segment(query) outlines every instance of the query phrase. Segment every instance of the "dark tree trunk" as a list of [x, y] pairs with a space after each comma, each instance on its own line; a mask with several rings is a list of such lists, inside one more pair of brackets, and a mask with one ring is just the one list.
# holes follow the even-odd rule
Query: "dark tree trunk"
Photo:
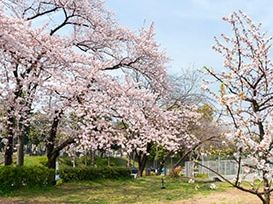
[[[56, 137], [57, 133], [58, 126], [62, 115], [62, 111], [55, 111], [55, 116], [52, 123], [49, 135], [46, 142], [46, 146], [48, 162], [48, 167], [54, 169], [56, 168], [56, 164], [52, 164], [52, 163], [55, 159], [56, 162], [56, 159], [58, 155], [55, 150]], [[54, 158], [55, 156], [56, 158]]]
[[[55, 173], [56, 171], [56, 165], [57, 157], [60, 155], [56, 154], [51, 154], [53, 155], [48, 156], [50, 155], [47, 155], [48, 161], [47, 165], [49, 169], [53, 169]], [[51, 185], [56, 185], [55, 174], [53, 174], [51, 179], [50, 180]]]
[[48, 168], [53, 169], [55, 170], [56, 168], [56, 160], [58, 156], [59, 155], [52, 153], [54, 152], [47, 152], [47, 156], [48, 162], [47, 164]]
[[68, 138], [68, 139], [64, 141], [64, 142], [57, 146], [56, 147], [53, 143], [52, 147], [51, 144], [46, 146], [51, 148], [47, 148], [48, 167], [48, 168], [55, 169], [56, 169], [56, 161], [59, 155], [60, 155], [60, 151], [62, 150], [69, 145], [76, 142], [75, 141], [73, 138]]
[[10, 107], [10, 108], [7, 112], [8, 117], [7, 122], [7, 143], [5, 148], [4, 163], [5, 167], [7, 165], [11, 165], [13, 162], [13, 149], [14, 145], [13, 142], [15, 127], [15, 119], [13, 113], [12, 113], [14, 108], [12, 107]]
[[269, 195], [265, 194], [265, 197], [263, 201], [262, 200], [263, 204], [270, 204], [270, 193]]
[[143, 172], [145, 168], [147, 160], [147, 154], [144, 153], [141, 155], [142, 154], [138, 155], [138, 176], [141, 177], [143, 176]]
[[63, 113], [62, 111], [55, 111], [55, 117], [54, 117], [50, 132], [46, 142], [46, 146], [48, 162], [48, 168], [55, 169], [56, 169], [56, 161], [60, 153], [60, 151], [70, 144], [75, 143], [75, 141], [73, 138], [69, 138], [67, 139], [62, 143], [58, 145], [56, 143], [56, 139], [58, 127], [59, 123]]
[[[57, 131], [60, 119], [62, 115], [62, 111], [55, 111], [55, 115], [53, 120], [49, 135], [46, 142], [46, 149], [47, 153], [48, 165], [47, 163], [48, 168], [56, 170], [56, 160], [59, 154], [58, 153], [60, 152], [55, 151], [55, 146]], [[55, 178], [55, 174], [54, 176], [53, 174], [54, 178], [51, 179], [51, 184], [54, 185], [56, 184]]]
[[96, 160], [95, 156], [97, 156], [95, 154], [96, 152], [92, 150], [91, 151], [91, 165], [94, 167], [96, 164]]
[[17, 155], [17, 166], [23, 166], [24, 164], [24, 136], [23, 138], [24, 134], [23, 134], [19, 136], [18, 137]]
[[13, 162], [13, 160], [12, 156], [13, 156], [14, 139], [16, 127], [16, 118], [14, 114], [15, 109], [16, 105], [15, 104], [17, 99], [22, 96], [22, 86], [21, 82], [19, 78], [18, 71], [18, 64], [15, 65], [15, 69], [13, 72], [14, 76], [16, 79], [16, 87], [14, 92], [15, 98], [14, 97], [10, 103], [14, 105], [12, 105], [8, 107], [7, 112], [7, 136], [8, 141], [6, 146], [5, 153], [5, 159], [4, 164], [7, 165], [11, 165]]
[[29, 131], [30, 123], [28, 119], [29, 119], [31, 112], [31, 106], [32, 102], [29, 103], [26, 104], [26, 105], [28, 108], [29, 109], [22, 113], [21, 112], [21, 116], [19, 120], [19, 130], [18, 139], [17, 156], [17, 166], [23, 166], [24, 164], [24, 154], [25, 154], [24, 150], [25, 140], [27, 137], [29, 133]]
[[14, 137], [10, 136], [7, 138], [7, 142], [5, 150], [4, 160], [4, 164], [5, 166], [10, 165], [13, 163], [13, 157], [12, 159], [13, 153], [13, 138]]
[[128, 157], [127, 168], [130, 168], [131, 166], [131, 156], [129, 154]]
[[265, 172], [263, 176], [264, 186], [264, 191], [265, 193], [263, 197], [264, 201], [263, 199], [263, 204], [270, 204], [270, 192], [268, 192], [268, 189], [270, 189], [270, 185], [271, 185], [269, 182], [269, 180], [265, 178]]
[[47, 163], [48, 168], [56, 170], [56, 162], [59, 155], [58, 153], [54, 153], [56, 154], [48, 155], [47, 159], [48, 157], [48, 165]]
[[152, 145], [153, 144], [149, 143], [148, 142], [147, 147], [146, 153], [141, 152], [137, 153], [136, 151], [136, 155], [138, 163], [138, 176], [141, 177], [143, 176], [143, 172], [145, 168], [147, 161], [148, 158], [147, 153], [150, 153], [152, 146]]

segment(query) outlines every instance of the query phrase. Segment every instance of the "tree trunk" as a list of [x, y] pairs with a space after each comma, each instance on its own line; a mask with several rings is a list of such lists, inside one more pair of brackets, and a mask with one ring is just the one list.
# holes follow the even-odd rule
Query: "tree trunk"
[[12, 165], [13, 161], [13, 157], [12, 159], [13, 153], [13, 137], [11, 136], [10, 135], [7, 139], [7, 143], [5, 148], [4, 163], [5, 166], [10, 165]]
[[263, 204], [270, 204], [270, 198], [266, 199], [263, 201]]
[[[55, 148], [56, 136], [59, 123], [62, 113], [62, 111], [55, 111], [55, 116], [52, 123], [49, 135], [47, 139], [46, 144], [47, 157], [48, 161], [47, 165], [49, 169], [54, 169], [56, 172], [56, 160], [59, 155], [59, 151], [55, 151]], [[51, 184], [54, 185], [56, 184], [55, 177], [55, 175], [54, 174], [54, 178], [51, 179]]]
[[[62, 110], [60, 111], [56, 110], [55, 112], [55, 116], [52, 123], [49, 135], [46, 142], [46, 147], [48, 162], [48, 168], [56, 170], [56, 161], [60, 153], [60, 151], [70, 144], [75, 143], [75, 141], [73, 138], [69, 138], [67, 139], [62, 143], [58, 145], [56, 144], [57, 142], [56, 140], [57, 132], [60, 120], [62, 116], [63, 112]], [[56, 178], [52, 179], [52, 184], [55, 185], [56, 183], [55, 179]]]
[[138, 176], [141, 177], [143, 176], [143, 172], [145, 168], [147, 160], [147, 154], [143, 154], [141, 155], [142, 154], [138, 155]]
[[[53, 169], [55, 173], [56, 171], [56, 163], [58, 155], [59, 154], [55, 154], [51, 155], [47, 155], [48, 161], [47, 165], [49, 169]], [[51, 185], [54, 185], [52, 186], [56, 185], [55, 174], [51, 175], [53, 176], [50, 180]]]
[[56, 139], [58, 127], [59, 123], [63, 113], [62, 109], [61, 111], [55, 111], [55, 117], [54, 117], [50, 132], [46, 142], [46, 147], [48, 162], [48, 168], [55, 169], [56, 169], [56, 160], [60, 153], [60, 151], [70, 144], [75, 143], [75, 141], [73, 138], [69, 138], [67, 139], [62, 143], [57, 146], [57, 142]]
[[19, 121], [18, 139], [17, 156], [17, 166], [23, 166], [24, 164], [24, 151], [25, 139], [26, 139], [29, 132], [30, 123], [28, 119], [29, 119], [31, 111], [31, 102], [28, 106], [28, 110], [24, 110], [26, 111], [21, 113], [21, 117]]
[[129, 153], [127, 163], [127, 168], [130, 168], [131, 166], [131, 157]]
[[15, 119], [13, 113], [13, 107], [10, 107], [7, 112], [8, 119], [7, 120], [7, 143], [5, 148], [4, 163], [5, 166], [10, 165], [13, 163], [13, 157], [12, 159], [13, 153], [13, 146], [14, 146], [13, 142], [15, 127]]
[[[56, 169], [56, 160], [58, 156], [57, 154], [54, 154], [54, 144], [51, 144], [53, 145], [49, 147], [53, 147], [52, 148], [48, 148], [48, 144], [47, 147], [47, 157], [48, 161], [47, 165], [49, 169], [53, 169], [55, 173]], [[51, 183], [51, 185], [56, 185], [55, 175], [56, 174], [52, 175], [54, 177], [50, 179]]]
[[47, 164], [48, 168], [53, 169], [55, 170], [56, 168], [56, 160], [58, 155], [56, 154], [54, 154], [54, 147], [51, 149], [50, 147], [49, 149], [47, 144], [47, 155], [48, 162]]
[[17, 166], [23, 166], [24, 164], [24, 134], [21, 135], [19, 135], [18, 138], [17, 155]]
[[63, 112], [61, 111], [57, 111], [56, 109], [55, 114], [55, 116], [52, 123], [49, 135], [46, 142], [46, 147], [48, 162], [48, 167], [52, 169], [54, 169], [56, 168], [56, 164], [53, 164], [53, 161], [56, 161], [57, 155], [58, 157], [59, 152], [56, 152], [55, 149], [56, 138], [58, 127], [60, 120], [61, 117]]
[[264, 193], [265, 191], [263, 198], [264, 198], [263, 203], [264, 204], [270, 204], [270, 192], [268, 192], [268, 189], [270, 189], [270, 184], [268, 180], [268, 179], [265, 178], [265, 172], [263, 176], [264, 186]]
[[48, 165], [47, 163], [48, 168], [56, 170], [56, 162], [59, 155], [58, 154], [55, 154], [51, 155], [47, 155], [48, 161]]
[[92, 150], [91, 151], [91, 164], [94, 168], [96, 164], [96, 162], [95, 158], [96, 154], [95, 156], [96, 152]]
[[270, 193], [265, 193], [264, 197], [263, 201], [262, 199], [263, 204], [270, 204]]
[[141, 152], [137, 153], [136, 151], [136, 155], [138, 162], [138, 176], [141, 177], [143, 176], [143, 172], [145, 168], [147, 161], [148, 158], [147, 153], [150, 153], [152, 147], [152, 143], [148, 143], [147, 146], [146, 153]]

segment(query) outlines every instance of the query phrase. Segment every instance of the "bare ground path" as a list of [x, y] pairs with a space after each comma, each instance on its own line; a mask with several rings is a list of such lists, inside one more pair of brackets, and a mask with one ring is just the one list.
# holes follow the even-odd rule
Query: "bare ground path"
[[[254, 195], [235, 189], [230, 189], [230, 190], [223, 192], [219, 192], [207, 195], [208, 196], [201, 196], [193, 198], [188, 200], [180, 201], [176, 201], [171, 204], [261, 204], [261, 201]], [[273, 204], [273, 200], [271, 203]]]

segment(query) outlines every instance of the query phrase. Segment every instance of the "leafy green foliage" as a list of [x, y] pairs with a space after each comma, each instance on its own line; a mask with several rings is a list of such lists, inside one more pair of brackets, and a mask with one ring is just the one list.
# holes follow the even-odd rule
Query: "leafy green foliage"
[[209, 178], [207, 173], [198, 173], [197, 175], [196, 173], [194, 177], [197, 178], [204, 179], [208, 179]]
[[167, 155], [167, 150], [165, 149], [161, 146], [153, 145], [150, 153], [149, 154], [148, 158], [149, 160], [153, 160], [154, 159], [159, 161], [163, 159], [165, 155], [166, 153]]
[[131, 173], [130, 169], [126, 168], [118, 167], [113, 168], [105, 167], [97, 167], [99, 168], [91, 167], [74, 167], [76, 168], [70, 167], [64, 167], [59, 170], [60, 176], [63, 180], [64, 182], [71, 181], [89, 181], [103, 179], [126, 179], [131, 178]]
[[213, 107], [209, 104], [205, 104], [201, 106], [198, 110], [199, 113], [202, 114], [202, 119], [209, 120], [207, 121], [212, 121], [214, 116], [214, 111]]
[[[94, 162], [95, 164], [98, 167], [107, 167], [108, 165], [111, 167], [125, 167], [127, 166], [127, 162], [126, 159], [121, 158], [117, 158], [113, 157], [107, 158], [96, 157], [94, 161], [93, 162], [91, 156], [83, 156], [79, 158], [76, 158], [75, 160], [75, 164], [77, 167], [92, 166]], [[61, 166], [73, 166], [71, 158], [67, 157], [60, 157], [59, 160]]]
[[39, 187], [48, 186], [52, 183], [52, 179], [54, 179], [54, 170], [51, 170], [45, 167], [39, 166], [25, 166], [21, 167], [5, 166], [1, 166], [0, 169], [0, 193], [4, 193], [25, 187], [26, 188]]
[[235, 150], [232, 146], [230, 147], [231, 146], [224, 148], [218, 148], [211, 146], [209, 146], [207, 150], [207, 151], [209, 155], [209, 159], [214, 160], [218, 159], [220, 157], [222, 159], [232, 159], [234, 158], [233, 153], [234, 155]]

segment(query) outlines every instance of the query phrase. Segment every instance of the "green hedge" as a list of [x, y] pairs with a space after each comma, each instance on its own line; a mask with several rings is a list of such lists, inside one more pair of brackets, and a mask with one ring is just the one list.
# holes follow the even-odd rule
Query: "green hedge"
[[39, 187], [48, 186], [52, 184], [54, 180], [55, 176], [54, 170], [51, 170], [45, 167], [41, 166], [25, 166], [21, 167], [5, 166], [1, 166], [0, 169], [0, 191], [1, 193], [10, 191], [25, 187], [30, 188], [35, 187]]
[[[114, 168], [115, 167], [124, 167], [124, 169], [127, 165], [127, 160], [126, 160], [122, 158], [117, 158], [113, 157], [107, 158], [96, 157], [95, 159], [95, 163], [97, 167], [107, 167], [109, 166]], [[91, 157], [89, 156], [83, 156], [79, 158], [76, 158], [75, 160], [76, 167], [93, 166], [93, 162]], [[63, 156], [65, 157], [60, 157], [59, 160], [58, 160], [61, 166], [73, 166], [71, 158], [67, 157]]]
[[60, 168], [59, 173], [61, 178], [64, 182], [71, 181], [80, 181], [106, 179], [122, 179], [131, 178], [131, 173], [130, 169], [126, 168], [118, 167], [113, 168], [107, 167], [97, 167], [99, 168], [91, 167], [74, 167], [76, 168], [70, 167]]

